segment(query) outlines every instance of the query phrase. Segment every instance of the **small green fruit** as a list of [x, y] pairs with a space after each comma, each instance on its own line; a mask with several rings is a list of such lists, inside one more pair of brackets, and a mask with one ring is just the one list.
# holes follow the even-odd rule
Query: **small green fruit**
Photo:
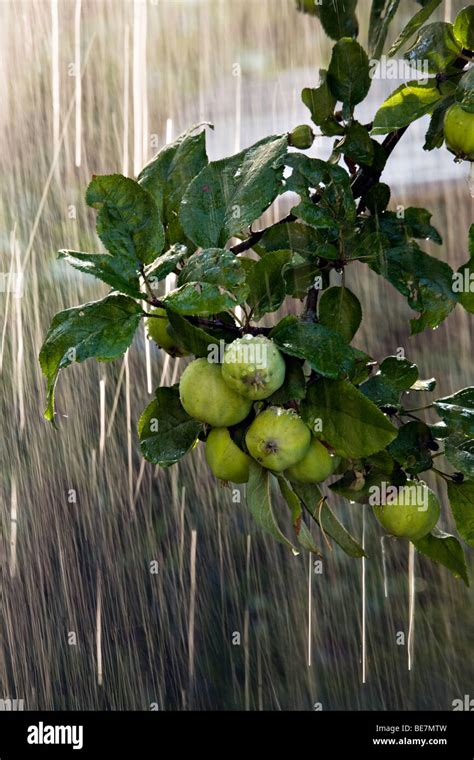
[[173, 357], [181, 357], [190, 354], [180, 342], [176, 334], [167, 317], [167, 311], [163, 308], [159, 307], [154, 309], [150, 312], [158, 316], [146, 318], [146, 327], [148, 335], [163, 349]]
[[245, 335], [231, 343], [225, 350], [222, 368], [222, 375], [226, 383], [235, 391], [249, 399], [258, 400], [267, 398], [284, 384], [286, 366], [283, 357], [272, 341], [264, 336]]
[[444, 133], [447, 147], [459, 158], [474, 162], [474, 113], [464, 110], [460, 104], [454, 104], [446, 111], [444, 122]]
[[213, 428], [207, 438], [205, 452], [206, 460], [214, 475], [220, 479], [226, 481], [231, 481], [235, 483], [243, 483], [248, 481], [249, 477], [249, 465], [250, 459], [233, 441], [227, 428]]
[[288, 145], [301, 150], [309, 149], [314, 141], [314, 134], [310, 126], [306, 125], [298, 125], [288, 134]]
[[193, 361], [186, 368], [181, 377], [179, 387], [181, 403], [185, 410], [191, 417], [215, 427], [227, 427], [238, 423], [247, 417], [252, 406], [251, 400], [244, 398], [231, 389], [223, 380], [221, 370], [221, 365], [209, 363], [204, 357]]
[[313, 436], [308, 450], [301, 460], [292, 466], [285, 472], [290, 480], [301, 483], [317, 483], [323, 481], [333, 473], [333, 459], [324, 445]]
[[284, 471], [303, 458], [309, 447], [311, 440], [311, 433], [303, 421], [293, 410], [289, 410], [278, 407], [271, 407], [258, 414], [246, 433], [246, 444], [251, 456], [259, 462], [262, 466], [278, 472]]
[[393, 499], [389, 500], [386, 504], [373, 506], [374, 513], [378, 521], [389, 534], [399, 537], [407, 538], [413, 541], [419, 540], [430, 532], [438, 521], [440, 514], [440, 506], [437, 498], [433, 492], [425, 485], [415, 481], [407, 481], [406, 485], [399, 488], [397, 496]]

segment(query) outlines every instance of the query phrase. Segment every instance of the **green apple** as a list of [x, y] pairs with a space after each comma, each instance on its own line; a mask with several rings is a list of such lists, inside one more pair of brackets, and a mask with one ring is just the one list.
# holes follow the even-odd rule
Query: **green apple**
[[191, 417], [215, 427], [227, 427], [238, 423], [247, 417], [252, 406], [252, 401], [241, 396], [229, 387], [222, 378], [221, 365], [208, 362], [206, 358], [200, 358], [191, 362], [186, 368], [181, 376], [179, 388], [181, 403], [185, 410]]
[[293, 147], [303, 150], [310, 148], [314, 140], [314, 134], [310, 126], [303, 124], [294, 128], [288, 135], [288, 144]]
[[311, 434], [309, 429], [294, 410], [289, 410], [279, 407], [270, 407], [259, 413], [246, 432], [246, 444], [250, 455], [263, 466], [277, 472], [284, 471], [303, 458], [308, 450], [311, 440]]
[[474, 159], [474, 113], [464, 110], [460, 104], [453, 104], [446, 112], [444, 120], [444, 134], [447, 146], [458, 158], [473, 161]]
[[233, 441], [227, 428], [215, 428], [210, 431], [206, 441], [205, 454], [207, 462], [214, 475], [220, 479], [226, 481], [231, 481], [237, 483], [243, 483], [248, 481], [249, 477], [249, 465], [250, 459]]
[[245, 335], [229, 344], [225, 350], [222, 367], [222, 375], [226, 383], [234, 390], [243, 396], [255, 400], [265, 399], [281, 387], [284, 381], [286, 368], [285, 362], [281, 354], [273, 342], [264, 336]]
[[440, 507], [437, 497], [426, 485], [416, 481], [407, 481], [406, 485], [398, 489], [398, 494], [383, 505], [376, 505], [372, 508], [378, 521], [389, 534], [399, 537], [409, 538], [412, 542], [420, 539], [429, 533], [437, 523], [440, 515]]
[[317, 483], [323, 481], [333, 473], [334, 464], [333, 459], [326, 448], [320, 441], [313, 437], [310, 444], [309, 448], [303, 458], [287, 469], [286, 474], [291, 481], [302, 483]]
[[148, 336], [156, 342], [161, 348], [174, 357], [182, 357], [190, 354], [180, 342], [175, 332], [168, 319], [166, 309], [159, 307], [152, 310], [151, 313], [157, 316], [146, 318], [146, 327]]

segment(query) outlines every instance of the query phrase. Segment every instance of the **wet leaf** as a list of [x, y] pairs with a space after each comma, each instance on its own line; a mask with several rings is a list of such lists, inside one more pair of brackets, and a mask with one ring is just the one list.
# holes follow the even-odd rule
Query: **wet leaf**
[[187, 453], [195, 444], [203, 425], [190, 417], [182, 407], [179, 397], [179, 385], [159, 388], [155, 391], [155, 397], [142, 413], [138, 425], [138, 432], [142, 454], [148, 461], [161, 466], [169, 466], [175, 463]]

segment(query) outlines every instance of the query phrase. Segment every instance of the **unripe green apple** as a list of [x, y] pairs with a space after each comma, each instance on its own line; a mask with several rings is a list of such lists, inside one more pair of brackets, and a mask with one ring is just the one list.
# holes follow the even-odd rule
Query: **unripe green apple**
[[311, 434], [309, 429], [295, 411], [277, 407], [269, 407], [260, 413], [251, 424], [246, 435], [246, 444], [251, 456], [259, 462], [262, 466], [278, 472], [284, 471], [303, 458], [309, 447], [311, 440]]
[[259, 400], [267, 398], [284, 384], [286, 366], [283, 357], [272, 341], [264, 336], [245, 335], [229, 344], [225, 350], [222, 367], [222, 374], [225, 381], [233, 390], [244, 396], [253, 400]]
[[323, 481], [333, 473], [334, 464], [333, 459], [326, 448], [320, 441], [313, 437], [308, 450], [303, 458], [287, 469], [286, 474], [291, 481], [302, 483], [317, 483]]
[[191, 417], [215, 427], [227, 427], [238, 423], [247, 417], [252, 406], [251, 400], [244, 398], [231, 389], [222, 378], [221, 365], [208, 362], [206, 358], [200, 358], [191, 362], [186, 368], [181, 377], [179, 387], [181, 403], [185, 410]]
[[399, 488], [397, 496], [393, 499], [388, 500], [384, 505], [373, 505], [374, 514], [387, 533], [399, 537], [409, 538], [412, 542], [420, 539], [431, 531], [438, 521], [440, 514], [440, 507], [437, 497], [427, 486], [416, 481], [407, 481], [406, 485]]
[[167, 317], [166, 309], [159, 307], [150, 311], [157, 316], [146, 318], [146, 324], [147, 334], [163, 349], [173, 357], [181, 357], [190, 354], [180, 342], [176, 334]]
[[296, 127], [288, 134], [288, 144], [293, 147], [303, 150], [310, 148], [314, 140], [314, 134], [310, 126], [303, 124]]
[[215, 428], [210, 431], [206, 441], [205, 454], [207, 462], [214, 475], [220, 479], [226, 481], [231, 481], [235, 483], [243, 483], [248, 481], [249, 477], [249, 467], [250, 459], [233, 441], [227, 428]]
[[447, 110], [444, 120], [444, 133], [447, 147], [459, 158], [471, 161], [474, 161], [474, 113], [467, 111], [460, 105], [455, 103]]

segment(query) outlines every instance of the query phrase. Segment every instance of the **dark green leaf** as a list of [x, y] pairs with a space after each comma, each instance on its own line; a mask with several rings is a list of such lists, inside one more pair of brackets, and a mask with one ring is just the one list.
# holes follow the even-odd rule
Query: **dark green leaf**
[[391, 195], [389, 186], [379, 181], [372, 186], [364, 197], [365, 204], [372, 214], [377, 216], [387, 208]]
[[74, 362], [81, 362], [89, 358], [95, 358], [100, 361], [106, 361], [118, 358], [123, 355], [131, 343], [142, 314], [141, 306], [131, 298], [118, 294], [112, 294], [99, 301], [92, 302], [60, 312], [54, 316], [39, 355], [40, 364], [43, 372], [47, 379], [47, 407], [45, 411], [45, 418], [53, 422], [54, 412], [54, 391], [59, 371], [67, 367]]
[[88, 186], [85, 197], [88, 205], [99, 210], [97, 218], [97, 233], [103, 244], [112, 255], [123, 257], [146, 264], [152, 262], [162, 251], [164, 244], [164, 232], [159, 210], [153, 197], [135, 181], [118, 174], [94, 177]]
[[283, 274], [292, 257], [291, 251], [273, 251], [257, 261], [253, 267], [248, 271], [246, 280], [248, 291], [247, 301], [253, 310], [257, 319], [265, 313], [275, 311], [282, 303], [286, 294], [286, 285]]
[[457, 15], [454, 24], [454, 35], [456, 39], [463, 48], [473, 51], [474, 47], [474, 5], [470, 5], [463, 8]]
[[347, 377], [354, 371], [357, 355], [355, 350], [346, 343], [340, 334], [322, 325], [298, 320], [294, 317], [288, 316], [282, 320], [270, 333], [270, 337], [284, 353], [306, 360], [315, 371], [326, 377], [336, 378]]
[[[347, 225], [356, 220], [356, 207], [351, 189], [350, 178], [346, 171], [338, 166], [299, 153], [288, 156], [287, 165], [293, 168], [293, 173], [287, 182], [288, 188], [298, 193], [301, 198], [300, 204], [292, 209], [293, 214], [312, 226], [330, 229], [336, 237], [340, 230], [341, 225]], [[310, 188], [318, 188], [318, 202], [314, 203], [310, 193]]]
[[413, 16], [404, 28], [390, 48], [388, 55], [391, 57], [413, 36], [428, 19], [440, 4], [442, 0], [431, 0]]
[[145, 274], [147, 278], [151, 283], [160, 281], [166, 278], [166, 276], [174, 271], [179, 263], [187, 253], [187, 249], [185, 245], [176, 244], [165, 253], [159, 257], [151, 264], [145, 268]]
[[424, 471], [432, 467], [433, 463], [432, 458], [433, 435], [430, 429], [425, 423], [418, 421], [411, 421], [399, 428], [397, 438], [389, 445], [388, 450], [397, 462], [410, 474], [416, 474]]
[[179, 396], [179, 385], [158, 388], [155, 393], [155, 397], [142, 413], [138, 425], [138, 432], [142, 454], [150, 462], [163, 466], [169, 466], [175, 463], [187, 453], [196, 443], [199, 433], [202, 429], [202, 425], [187, 414], [181, 404]]
[[442, 531], [435, 528], [431, 533], [415, 542], [414, 544], [418, 552], [428, 557], [435, 562], [444, 566], [453, 573], [456, 578], [461, 578], [468, 587], [470, 585], [466, 562], [463, 550], [461, 545], [457, 538]]
[[469, 436], [474, 437], [474, 387], [467, 387], [452, 395], [434, 401], [434, 405], [439, 415], [446, 423], [452, 432], [459, 432]]
[[178, 313], [168, 308], [167, 312], [169, 320], [180, 342], [193, 354], [198, 357], [206, 357], [209, 353], [209, 346], [217, 343], [218, 339], [198, 326], [192, 324]]
[[355, 120], [348, 128], [343, 139], [336, 144], [336, 152], [340, 152], [351, 159], [355, 162], [361, 165], [371, 165], [374, 157], [374, 146], [367, 130], [363, 125]]
[[434, 22], [423, 27], [419, 33], [417, 40], [411, 48], [405, 53], [404, 58], [416, 67], [422, 66], [424, 71], [428, 68], [429, 72], [434, 73], [443, 72], [450, 69], [451, 64], [456, 60], [461, 52], [461, 47], [454, 37], [453, 28], [452, 24], [445, 22]]
[[303, 88], [301, 95], [302, 101], [310, 112], [312, 121], [318, 126], [322, 126], [329, 120], [334, 123], [334, 127], [341, 128], [338, 124], [333, 115], [337, 100], [330, 90], [327, 81], [327, 71], [320, 68], [320, 84], [315, 88]]
[[294, 257], [283, 273], [286, 286], [286, 294], [296, 298], [303, 299], [311, 286], [313, 286], [316, 276], [320, 275], [320, 271], [316, 263], [306, 262], [303, 259], [301, 264], [294, 264]]
[[445, 441], [445, 455], [450, 464], [458, 471], [462, 472], [466, 477], [474, 480], [474, 439], [465, 436], [461, 434], [455, 434], [448, 437]]
[[465, 481], [461, 483], [448, 482], [448, 496], [456, 527], [461, 537], [472, 547], [474, 546], [474, 482], [470, 481]]
[[193, 283], [188, 283], [169, 293], [163, 300], [166, 306], [183, 315], [208, 316], [225, 310], [234, 308], [236, 303], [228, 292], [221, 292], [218, 286], [207, 283], [200, 285]]
[[[301, 405], [301, 414], [306, 423], [340, 455], [348, 458], [368, 456], [386, 447], [397, 436], [397, 430], [383, 413], [355, 387], [351, 383], [342, 381], [320, 380], [309, 387], [306, 398]], [[321, 432], [317, 432], [320, 426]]]
[[317, 3], [313, 0], [297, 0], [297, 8], [301, 11], [318, 17], [327, 35], [333, 39], [337, 40], [344, 36], [355, 37], [358, 33], [358, 23], [355, 14], [355, 9], [357, 4], [357, 0], [333, 0]]
[[98, 278], [118, 291], [134, 298], [143, 298], [140, 288], [138, 273], [138, 260], [124, 256], [115, 256], [107, 254], [98, 254], [67, 250], [60, 250], [59, 257], [77, 270]]
[[365, 98], [370, 88], [371, 80], [369, 74], [369, 63], [367, 55], [358, 42], [346, 37], [339, 40], [333, 48], [331, 60], [328, 70], [327, 80], [331, 91], [336, 98], [351, 109]]
[[189, 186], [181, 202], [180, 220], [186, 234], [199, 246], [204, 247], [224, 246], [229, 239], [243, 230], [259, 217], [284, 188], [282, 179], [285, 155], [287, 150], [287, 136], [269, 136], [250, 147], [231, 157], [211, 163], [202, 170]]
[[419, 312], [420, 316], [416, 319], [411, 320], [411, 334], [416, 334], [429, 327], [433, 328], [438, 326], [456, 306], [457, 300], [452, 288], [453, 273], [448, 264], [429, 255], [422, 251], [414, 242], [407, 245], [390, 248], [376, 261], [369, 262], [369, 266], [375, 271], [385, 277], [401, 294], [405, 296], [410, 307], [414, 310]]
[[463, 75], [459, 81], [458, 84], [455, 95], [455, 100], [461, 105], [463, 109], [471, 113], [474, 113], [474, 67], [470, 67]]
[[298, 254], [306, 259], [314, 258], [318, 255], [318, 250], [323, 242], [323, 238], [321, 234], [313, 228], [307, 225], [295, 222], [272, 225], [265, 233], [254, 248], [259, 255], [264, 255], [273, 251], [289, 250], [294, 254]]
[[420, 117], [432, 112], [436, 104], [442, 99], [443, 95], [432, 80], [424, 83], [414, 80], [399, 86], [384, 102], [377, 112], [373, 123], [372, 134], [385, 134], [407, 126]]
[[245, 301], [246, 294], [244, 289], [246, 274], [241, 264], [241, 260], [230, 251], [218, 248], [211, 248], [194, 253], [186, 262], [180, 273], [178, 280], [179, 285], [192, 282], [199, 283], [207, 283], [219, 286], [240, 296], [240, 302]]
[[388, 356], [380, 363], [380, 371], [391, 383], [397, 390], [402, 391], [408, 390], [413, 387], [414, 383], [418, 380], [418, 369], [416, 365], [405, 358], [394, 356]]
[[432, 215], [427, 209], [415, 207], [407, 207], [404, 212], [403, 225], [408, 235], [417, 239], [428, 239], [438, 244], [442, 244], [442, 239], [438, 231], [432, 226], [430, 222]]
[[173, 142], [163, 147], [138, 175], [138, 182], [153, 196], [162, 216], [166, 231], [166, 237], [168, 245], [178, 242], [187, 243], [186, 238], [180, 224], [178, 214], [181, 201], [188, 186], [192, 180], [208, 163], [205, 144], [205, 131], [195, 134], [196, 126], [181, 135]]
[[384, 374], [377, 374], [369, 379], [360, 386], [360, 391], [371, 401], [378, 407], [400, 409], [400, 391], [390, 381]]
[[284, 477], [280, 475], [277, 478], [282, 495], [289, 507], [291, 512], [293, 524], [297, 538], [299, 544], [306, 550], [317, 555], [321, 556], [321, 552], [314, 541], [310, 531], [302, 518], [302, 506], [299, 498]]
[[345, 341], [350, 343], [357, 331], [362, 320], [362, 309], [358, 299], [347, 287], [342, 287], [334, 286], [324, 291], [321, 296], [319, 304], [319, 320], [321, 324], [333, 329], [341, 334]]
[[390, 0], [379, 2], [376, 0], [372, 6], [370, 38], [371, 42], [370, 47], [372, 58], [377, 59], [381, 57], [390, 25], [397, 11], [400, 0]]
[[471, 258], [466, 264], [463, 264], [453, 276], [453, 290], [457, 295], [458, 300], [464, 308], [470, 313], [474, 313], [474, 259]]
[[274, 514], [271, 493], [271, 474], [266, 470], [262, 468], [255, 462], [251, 461], [249, 468], [250, 472], [249, 479], [246, 490], [246, 501], [252, 515], [258, 525], [265, 531], [271, 535], [278, 541], [284, 544], [294, 551], [296, 551], [290, 541], [284, 536], [279, 527]]
[[292, 400], [300, 400], [304, 398], [306, 391], [306, 381], [302, 366], [302, 361], [287, 356], [285, 357], [286, 367], [285, 379], [282, 386], [269, 397], [268, 401], [277, 406], [282, 406]]
[[313, 484], [307, 484], [293, 483], [292, 487], [303, 503], [311, 516], [320, 527], [323, 533], [327, 536], [331, 537], [343, 550], [347, 555], [358, 558], [365, 556], [364, 550], [357, 540], [348, 532], [328, 505], [327, 501], [323, 498], [317, 485]]

